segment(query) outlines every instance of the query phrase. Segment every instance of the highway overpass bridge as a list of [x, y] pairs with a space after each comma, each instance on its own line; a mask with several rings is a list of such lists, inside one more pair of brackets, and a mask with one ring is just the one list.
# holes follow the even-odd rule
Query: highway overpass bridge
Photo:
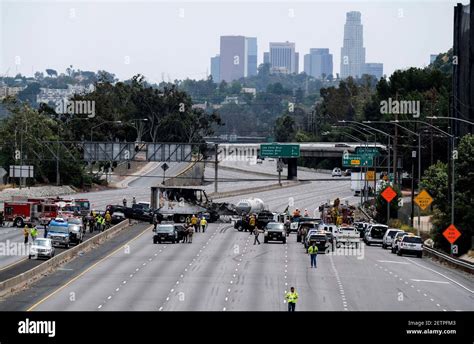
[[[321, 159], [330, 158], [341, 158], [345, 151], [350, 153], [354, 153], [357, 147], [365, 147], [366, 143], [356, 142], [309, 142], [305, 143], [283, 143], [285, 144], [294, 145], [296, 144], [300, 146], [300, 157], [307, 158]], [[250, 158], [259, 156], [261, 143], [218, 143], [218, 160], [221, 161], [230, 160], [235, 161], [242, 160], [246, 160]], [[297, 177], [297, 158], [290, 158], [285, 159], [288, 165], [288, 179], [293, 179]], [[381, 152], [386, 151], [386, 145], [375, 142], [369, 143], [368, 144], [369, 147], [378, 147]]]

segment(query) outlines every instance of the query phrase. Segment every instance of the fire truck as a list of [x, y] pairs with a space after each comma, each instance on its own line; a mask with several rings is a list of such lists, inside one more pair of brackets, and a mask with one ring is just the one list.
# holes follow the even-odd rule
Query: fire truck
[[50, 221], [58, 215], [59, 208], [56, 204], [48, 203], [42, 199], [28, 199], [25, 201], [13, 201], [4, 203], [4, 213], [5, 221], [13, 222], [13, 225], [17, 227], [23, 227], [26, 223], [30, 223], [40, 225], [48, 225]]
[[56, 204], [59, 206], [61, 211], [66, 213], [78, 213], [81, 215], [87, 215], [90, 211], [90, 203], [88, 199], [66, 199], [59, 197], [54, 198], [49, 198], [48, 201]]

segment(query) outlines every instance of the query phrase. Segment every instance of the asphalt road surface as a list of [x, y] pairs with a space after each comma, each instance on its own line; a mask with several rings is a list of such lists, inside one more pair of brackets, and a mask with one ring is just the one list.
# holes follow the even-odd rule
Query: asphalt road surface
[[294, 235], [290, 235], [287, 244], [275, 243], [253, 245], [253, 236], [233, 229], [230, 224], [210, 224], [207, 233], [195, 233], [193, 244], [153, 244], [151, 228], [143, 229], [140, 234], [110, 255], [97, 261], [89, 268], [63, 279], [50, 276], [47, 285], [49, 290], [28, 302], [21, 302], [21, 293], [13, 298], [19, 301], [7, 303], [9, 309], [50, 310], [96, 310], [100, 311], [131, 310], [167, 311], [182, 310], [242, 311], [246, 310], [285, 311], [287, 306], [284, 300], [285, 291], [293, 285], [299, 294], [298, 311], [320, 310], [391, 310], [432, 311], [474, 310], [473, 295], [474, 285], [472, 277], [444, 268], [429, 260], [410, 257], [399, 257], [377, 246], [365, 247], [356, 255], [322, 254], [318, 256], [318, 265], [316, 269], [310, 268], [309, 259], [301, 244], [297, 243]]
[[[474, 280], [472, 276], [440, 265], [427, 258], [399, 257], [378, 246], [364, 247], [357, 251], [337, 251], [331, 254], [318, 254], [318, 269], [310, 268], [309, 258], [301, 244], [296, 242], [295, 234], [289, 235], [287, 243], [263, 243], [263, 236], [260, 236], [261, 245], [253, 245], [253, 235], [235, 230], [231, 224], [210, 224], [206, 233], [195, 233], [193, 244], [152, 244], [152, 230], [146, 223], [127, 231], [108, 243], [63, 266], [60, 270], [44, 278], [28, 290], [1, 301], [0, 310], [93, 310], [102, 311], [125, 310], [143, 310], [158, 311], [187, 310], [238, 311], [253, 310], [284, 311], [288, 308], [284, 300], [284, 293], [293, 285], [300, 295], [296, 310], [358, 311], [362, 310], [429, 311], [474, 311]], [[314, 211], [320, 204], [338, 197], [343, 201], [354, 203], [359, 199], [352, 196], [348, 180], [333, 179], [303, 183], [294, 187], [248, 195], [262, 198], [272, 211], [281, 211], [287, 206]], [[228, 201], [239, 201], [243, 196], [224, 199]], [[120, 196], [131, 191], [125, 188]]]

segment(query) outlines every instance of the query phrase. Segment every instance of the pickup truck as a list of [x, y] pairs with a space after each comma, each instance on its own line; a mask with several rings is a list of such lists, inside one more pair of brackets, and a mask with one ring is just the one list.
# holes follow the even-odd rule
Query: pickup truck
[[150, 207], [149, 209], [146, 205], [140, 204], [133, 204], [132, 207], [125, 207], [121, 205], [109, 205], [106, 207], [106, 211], [109, 211], [113, 218], [114, 211], [115, 212], [123, 213], [127, 219], [128, 218], [149, 222], [151, 223], [153, 218], [154, 212]]
[[341, 245], [355, 245], [356, 249], [360, 244], [361, 240], [359, 231], [354, 227], [346, 226], [341, 226], [336, 234], [335, 239], [336, 237], [336, 244], [338, 248]]

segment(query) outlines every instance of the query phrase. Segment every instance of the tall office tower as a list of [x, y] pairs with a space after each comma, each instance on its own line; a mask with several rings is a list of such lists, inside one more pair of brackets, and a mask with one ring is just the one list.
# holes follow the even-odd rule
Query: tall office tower
[[247, 66], [248, 62], [247, 47], [247, 39], [243, 36], [220, 36], [220, 79], [229, 82], [239, 79], [247, 75]]
[[365, 65], [365, 69], [364, 74], [372, 75], [373, 76], [377, 79], [378, 79], [382, 78], [383, 74], [383, 63], [366, 63]]
[[257, 44], [257, 38], [255, 37], [247, 37], [246, 39], [247, 51], [247, 71], [246, 76], [253, 76], [257, 75], [257, 55], [258, 51]]
[[298, 74], [299, 72], [299, 52], [295, 52], [295, 69], [294, 73]]
[[211, 75], [213, 79], [214, 82], [219, 83], [220, 81], [220, 55], [215, 55], [217, 56], [211, 57]]
[[329, 75], [333, 75], [333, 56], [329, 52], [329, 48], [311, 48], [309, 54], [304, 55], [304, 72], [310, 76], [320, 79], [324, 78], [322, 76], [328, 77]]
[[341, 78], [346, 78], [350, 76], [355, 77], [360, 77], [363, 73], [365, 69], [365, 49], [363, 46], [363, 26], [361, 23], [361, 13], [359, 12], [353, 11], [346, 14], [346, 22], [344, 28], [344, 37], [343, 46], [341, 49], [341, 61], [340, 70]]
[[295, 48], [295, 43], [287, 42], [270, 42], [269, 61], [270, 59], [271, 69], [272, 73], [281, 73], [286, 74], [297, 73], [297, 66]]

